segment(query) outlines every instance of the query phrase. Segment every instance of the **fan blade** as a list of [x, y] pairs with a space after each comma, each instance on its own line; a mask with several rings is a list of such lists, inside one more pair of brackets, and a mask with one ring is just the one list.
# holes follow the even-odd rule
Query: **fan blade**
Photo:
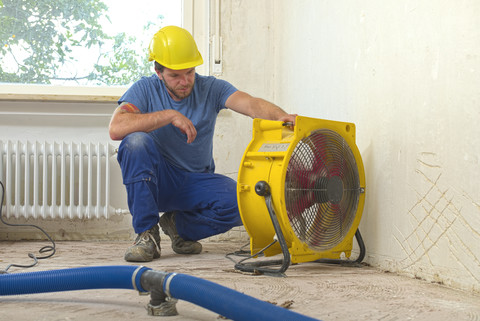
[[313, 192], [306, 190], [299, 191], [299, 190], [294, 191], [290, 190], [294, 195], [290, 194], [290, 201], [287, 205], [287, 213], [290, 219], [293, 219], [302, 215], [302, 214], [308, 207], [312, 206]]

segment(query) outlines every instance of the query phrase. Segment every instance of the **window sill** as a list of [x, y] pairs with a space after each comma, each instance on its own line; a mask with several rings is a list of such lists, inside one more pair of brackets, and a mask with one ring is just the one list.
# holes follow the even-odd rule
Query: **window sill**
[[37, 85], [24, 85], [2, 84], [0, 86], [0, 100], [9, 101], [56, 101], [79, 102], [116, 102], [123, 94], [127, 88], [125, 87], [79, 87]]

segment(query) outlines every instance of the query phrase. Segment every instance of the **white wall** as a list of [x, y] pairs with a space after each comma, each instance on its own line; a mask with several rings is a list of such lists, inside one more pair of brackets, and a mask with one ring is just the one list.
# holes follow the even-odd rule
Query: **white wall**
[[357, 126], [357, 142], [364, 161], [367, 179], [367, 200], [360, 228], [367, 245], [367, 262], [387, 270], [396, 271], [461, 288], [480, 291], [480, 130], [477, 124], [480, 118], [480, 3], [474, 0], [466, 1], [445, 0], [441, 1], [312, 1], [272, 1], [275, 19], [273, 28], [275, 53], [275, 102], [306, 116], [354, 122]]
[[[258, 96], [273, 101], [274, 89], [274, 64], [273, 55], [274, 51], [272, 27], [273, 19], [270, 1], [221, 1], [221, 32], [223, 40], [223, 72], [218, 76], [230, 82], [238, 89], [246, 92], [254, 96]], [[245, 149], [252, 138], [252, 120], [248, 117], [229, 111], [222, 112], [217, 124], [214, 151], [218, 172], [231, 173], [236, 177], [238, 173], [241, 158]]]

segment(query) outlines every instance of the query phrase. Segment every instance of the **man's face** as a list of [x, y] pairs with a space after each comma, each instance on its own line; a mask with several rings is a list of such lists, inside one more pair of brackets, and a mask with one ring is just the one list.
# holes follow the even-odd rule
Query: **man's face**
[[195, 68], [192, 68], [180, 70], [174, 70], [166, 68], [162, 72], [156, 71], [158, 76], [164, 83], [171, 97], [176, 101], [182, 100], [190, 95], [193, 89], [194, 84], [195, 80]]

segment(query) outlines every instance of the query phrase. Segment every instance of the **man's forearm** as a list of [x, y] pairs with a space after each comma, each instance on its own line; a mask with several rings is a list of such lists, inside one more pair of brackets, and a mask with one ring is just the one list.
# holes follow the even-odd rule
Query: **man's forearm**
[[285, 111], [278, 106], [268, 101], [261, 98], [254, 98], [256, 107], [254, 108], [255, 112], [255, 118], [259, 118], [271, 120], [279, 120], [287, 115], [288, 115]]
[[149, 132], [166, 125], [170, 123], [172, 117], [170, 110], [167, 110], [144, 114], [121, 111], [115, 113], [110, 123], [109, 130], [110, 137], [114, 140], [121, 140], [127, 135], [133, 132]]
[[286, 113], [283, 109], [276, 105], [268, 101], [261, 98], [253, 97], [245, 92], [237, 91], [228, 98], [226, 102], [226, 106], [231, 109], [237, 112], [251, 117], [252, 118], [258, 118], [270, 120], [275, 120], [286, 121], [290, 122], [295, 123], [295, 119], [296, 115]]

